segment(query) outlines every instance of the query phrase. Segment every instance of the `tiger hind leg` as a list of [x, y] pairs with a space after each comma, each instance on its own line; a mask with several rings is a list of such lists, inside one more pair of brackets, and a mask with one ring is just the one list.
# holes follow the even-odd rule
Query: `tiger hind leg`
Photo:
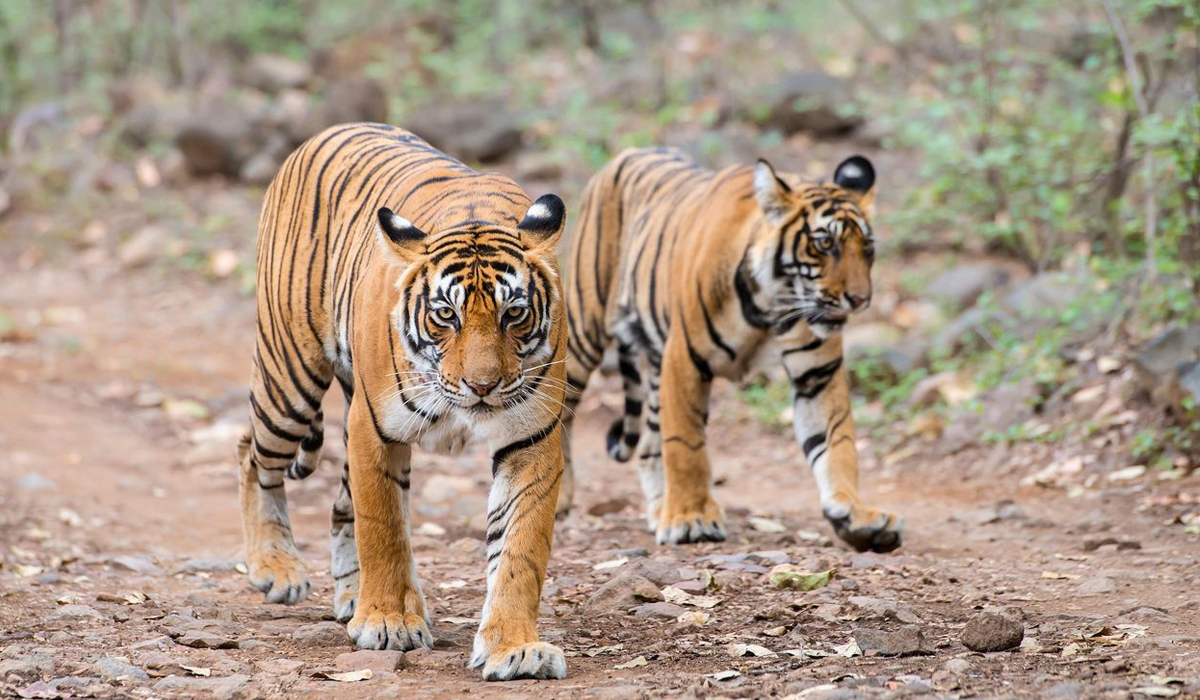
[[288, 479], [299, 480], [305, 479], [313, 473], [318, 465], [324, 440], [323, 417], [323, 412], [318, 410], [309, 428], [308, 434], [301, 442], [296, 456], [286, 470], [285, 475]]

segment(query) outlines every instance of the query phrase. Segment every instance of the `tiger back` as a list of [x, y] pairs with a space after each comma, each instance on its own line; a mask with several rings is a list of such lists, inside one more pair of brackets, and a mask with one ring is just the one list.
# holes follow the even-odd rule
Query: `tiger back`
[[287, 159], [267, 191], [259, 224], [257, 326], [250, 399], [251, 426], [240, 446], [240, 498], [250, 581], [272, 602], [293, 604], [306, 598], [311, 587], [289, 525], [284, 480], [313, 473], [324, 437], [321, 398], [335, 379], [344, 393], [347, 457], [331, 516], [332, 575], [335, 581], [334, 612], [358, 646], [370, 649], [432, 647], [433, 639], [409, 540], [411, 446], [452, 452], [473, 438], [488, 442], [494, 479], [488, 499], [487, 595], [471, 661], [490, 680], [564, 677], [567, 668], [562, 650], [538, 640], [536, 616], [549, 553], [563, 459], [559, 422], [564, 387], [565, 321], [555, 250], [566, 218], [562, 200], [550, 194], [533, 203], [520, 187], [500, 174], [476, 172], [402, 129], [374, 123], [335, 126], [309, 140]]

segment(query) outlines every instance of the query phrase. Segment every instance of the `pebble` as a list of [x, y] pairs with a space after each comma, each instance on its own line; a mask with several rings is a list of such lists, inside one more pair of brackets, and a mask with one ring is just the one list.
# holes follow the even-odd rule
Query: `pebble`
[[19, 490], [26, 491], [53, 491], [58, 489], [57, 482], [41, 475], [35, 472], [31, 472], [23, 476], [17, 480], [16, 485]]
[[916, 625], [906, 625], [894, 631], [886, 631], [867, 628], [860, 628], [853, 630], [852, 634], [859, 647], [865, 652], [874, 650], [883, 656], [901, 656], [926, 653], [926, 647], [923, 629]]
[[90, 606], [73, 604], [59, 606], [56, 611], [51, 617], [56, 620], [67, 619], [94, 618], [99, 619], [105, 617], [100, 612]]
[[956, 676], [961, 676], [969, 674], [972, 670], [972, 664], [968, 659], [962, 658], [954, 658], [947, 661], [943, 666], [943, 670]]
[[1117, 587], [1111, 578], [1103, 577], [1097, 577], [1084, 580], [1079, 583], [1076, 589], [1077, 593], [1081, 595], [1101, 595], [1114, 593]]
[[156, 573], [160, 571], [159, 567], [151, 560], [145, 557], [125, 555], [114, 557], [109, 561], [115, 568], [145, 574]]
[[149, 676], [144, 670], [131, 664], [124, 658], [115, 657], [98, 660], [92, 668], [99, 676], [108, 680], [121, 681], [133, 681], [148, 680]]
[[368, 669], [377, 672], [393, 672], [407, 666], [405, 655], [403, 652], [392, 650], [359, 650], [340, 654], [335, 658], [335, 664], [340, 671], [348, 671]]
[[688, 610], [676, 604], [665, 602], [654, 602], [644, 604], [634, 608], [633, 613], [634, 617], [641, 617], [655, 619], [663, 619], [676, 620]]
[[602, 517], [606, 515], [619, 513], [629, 506], [628, 499], [619, 497], [595, 503], [587, 509], [588, 514], [597, 517]]
[[145, 656], [142, 660], [142, 666], [149, 675], [153, 677], [164, 677], [174, 675], [186, 675], [186, 671], [182, 667], [182, 662], [177, 659], [173, 656], [163, 653], [152, 653]]
[[969, 649], [980, 652], [991, 652], [1002, 651], [1018, 647], [1024, 637], [1024, 625], [1019, 621], [996, 613], [984, 612], [975, 615], [969, 619], [962, 632], [961, 641]]
[[21, 658], [0, 661], [0, 681], [14, 675], [25, 680], [33, 680], [45, 675], [49, 675], [53, 672], [55, 664], [54, 660], [48, 656], [36, 655], [29, 655]]
[[624, 573], [607, 582], [593, 593], [587, 606], [594, 611], [607, 612], [623, 611], [646, 602], [659, 602], [665, 600], [658, 587], [645, 577], [631, 573]]
[[1178, 623], [1177, 619], [1158, 609], [1151, 607], [1140, 607], [1120, 616], [1116, 621], [1120, 623], [1151, 623], [1174, 624]]
[[185, 573], [210, 572], [230, 572], [236, 570], [236, 562], [230, 559], [210, 558], [198, 558], [187, 560], [173, 571], [172, 574]]
[[345, 628], [341, 624], [330, 621], [325, 621], [297, 628], [292, 635], [292, 640], [304, 646], [321, 647], [335, 647], [346, 646], [349, 642], [349, 638]]

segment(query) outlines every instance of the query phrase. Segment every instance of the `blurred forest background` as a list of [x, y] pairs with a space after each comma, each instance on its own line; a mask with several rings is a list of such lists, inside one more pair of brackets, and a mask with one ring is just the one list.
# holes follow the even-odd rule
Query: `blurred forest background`
[[[314, 598], [295, 609], [267, 608], [241, 575], [233, 446], [244, 428], [253, 330], [255, 232], [264, 189], [289, 151], [326, 126], [352, 120], [384, 121], [407, 127], [472, 166], [509, 173], [533, 195], [560, 193], [573, 216], [585, 181], [625, 146], [675, 145], [715, 168], [763, 157], [807, 179], [824, 179], [849, 154], [866, 154], [879, 172], [874, 303], [845, 329], [865, 498], [908, 517], [904, 547], [889, 556], [851, 553], [832, 540], [792, 433], [788, 383], [772, 367], [738, 385], [718, 384], [709, 430], [717, 488], [732, 538], [718, 545], [663, 549], [644, 531], [634, 469], [605, 460], [602, 433], [623, 407], [615, 377], [594, 381], [579, 411], [577, 508], [559, 526], [542, 608], [542, 632], [571, 656], [569, 685], [530, 684], [486, 691], [464, 667], [481, 599], [488, 475], [483, 456], [421, 457], [414, 473], [414, 543], [440, 646], [343, 693], [363, 698], [399, 676], [425, 698], [625, 685], [602, 697], [630, 697], [656, 689], [675, 697], [777, 697], [822, 685], [885, 698], [960, 688], [1026, 697], [1199, 697], [1200, 603], [1200, 302], [1200, 3], [1194, 0], [235, 0], [0, 0], [0, 644], [0, 695], [111, 697], [133, 684], [165, 696], [340, 697], [316, 671], [357, 669], [342, 628], [329, 620], [328, 508], [345, 457], [340, 439], [328, 439], [321, 470], [287, 489], [297, 534], [314, 579]], [[980, 656], [959, 642], [969, 618], [991, 609], [1025, 622], [1018, 651]], [[777, 565], [830, 574], [818, 591], [779, 590], [766, 576]], [[703, 613], [689, 594], [658, 592], [668, 582], [707, 596]], [[328, 405], [327, 431], [341, 431], [341, 411]]]
[[[767, 155], [809, 178], [827, 177], [831, 164], [855, 150], [877, 159], [881, 176], [882, 263], [874, 312], [851, 333], [854, 375], [868, 424], [890, 426], [914, 401], [935, 405], [969, 403], [980, 391], [1027, 378], [1040, 387], [1020, 397], [1038, 406], [1105, 358], [1100, 375], [1117, 373], [1145, 342], [1173, 328], [1173, 352], [1142, 367], [1172, 386], [1142, 382], [1174, 420], [1138, 431], [1136, 460], [1164, 465], [1195, 449], [1196, 322], [1200, 317], [1200, 8], [1190, 0], [1022, 0], [707, 2], [696, 0], [358, 1], [333, 3], [299, 0], [156, 2], [148, 0], [9, 0], [0, 9], [0, 232], [28, 258], [113, 250], [118, 263], [165, 257], [177, 267], [251, 283], [254, 195], [292, 148], [327, 124], [376, 119], [406, 126], [466, 162], [505, 169], [532, 190], [556, 189], [571, 203], [590, 174], [622, 147], [669, 143], [716, 167]], [[742, 392], [760, 418], [787, 411], [786, 388], [765, 383]], [[1048, 439], [1003, 420], [988, 436], [997, 440]], [[205, 201], [187, 188], [199, 182], [245, 194]], [[123, 203], [119, 222], [106, 218], [116, 202]], [[940, 435], [942, 417], [923, 427]], [[10, 311], [0, 322], [18, 327]]]

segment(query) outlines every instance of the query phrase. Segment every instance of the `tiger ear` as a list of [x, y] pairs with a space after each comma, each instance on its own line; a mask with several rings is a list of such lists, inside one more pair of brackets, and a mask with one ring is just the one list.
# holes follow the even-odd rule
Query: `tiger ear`
[[764, 159], [759, 159], [755, 165], [753, 184], [758, 203], [767, 221], [773, 224], [779, 224], [784, 220], [789, 208], [789, 197], [792, 191], [790, 187], [778, 177], [774, 169], [769, 162]]
[[414, 225], [408, 220], [396, 214], [384, 206], [377, 211], [377, 231], [382, 247], [398, 261], [404, 263], [410, 263], [422, 254], [425, 250], [425, 241], [426, 233]]
[[846, 159], [836, 168], [834, 176], [834, 183], [840, 187], [858, 195], [860, 208], [865, 212], [869, 212], [873, 205], [876, 191], [875, 187], [876, 177], [874, 169], [869, 160], [859, 154]]
[[527, 248], [548, 251], [553, 255], [565, 226], [566, 213], [564, 201], [554, 194], [547, 194], [534, 201], [517, 227]]

